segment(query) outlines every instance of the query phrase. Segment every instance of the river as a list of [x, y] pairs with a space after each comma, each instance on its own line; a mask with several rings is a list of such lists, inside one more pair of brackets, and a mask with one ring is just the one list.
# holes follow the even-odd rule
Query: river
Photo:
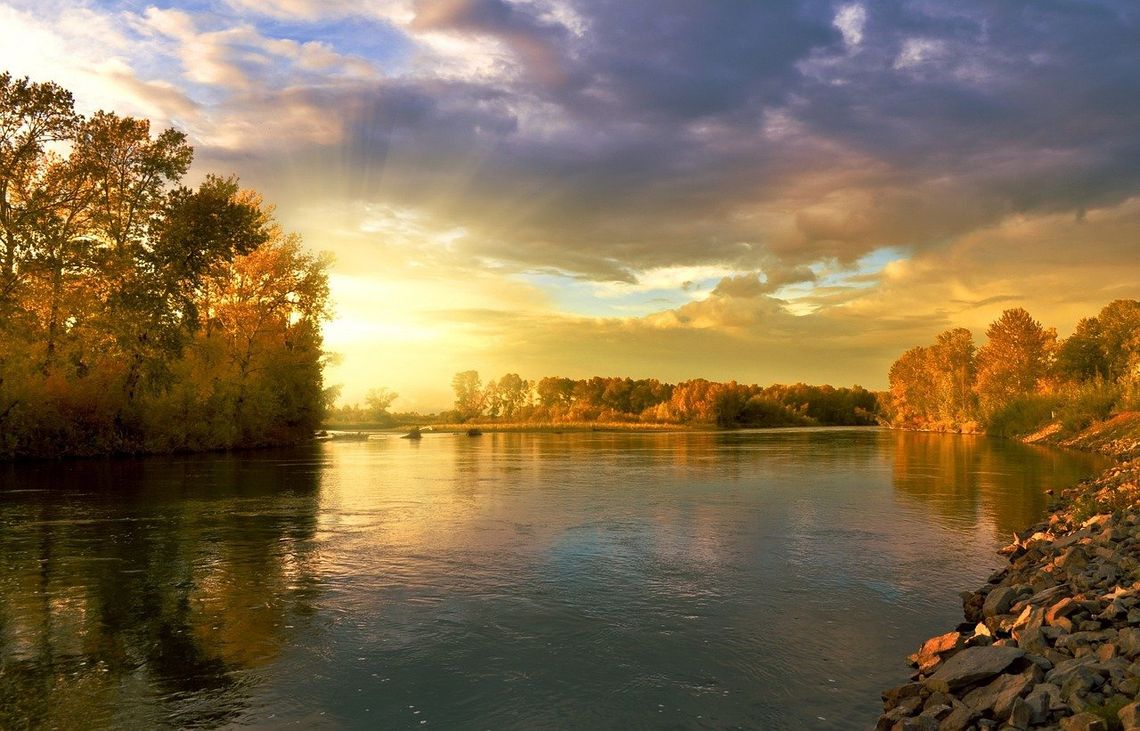
[[976, 588], [1003, 560], [994, 550], [1046, 512], [1045, 489], [1066, 486], [1107, 466], [1105, 459], [978, 437], [904, 433], [872, 429], [794, 429], [744, 432], [427, 435], [419, 442], [390, 437], [234, 454], [0, 465], [0, 728], [219, 728], [687, 728], [856, 729], [873, 726], [880, 690], [906, 681], [905, 657], [925, 638], [960, 623], [959, 590]]

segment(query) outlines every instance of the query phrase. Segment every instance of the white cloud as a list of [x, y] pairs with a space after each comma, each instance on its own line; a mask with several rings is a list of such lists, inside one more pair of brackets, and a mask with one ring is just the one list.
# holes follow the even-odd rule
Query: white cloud
[[862, 43], [867, 16], [866, 10], [860, 3], [839, 6], [832, 24], [841, 31], [845, 44], [849, 47], [858, 46]]
[[900, 69], [913, 68], [932, 61], [944, 56], [946, 49], [945, 43], [939, 40], [923, 38], [909, 38], [904, 40], [900, 51], [894, 62], [894, 69]]

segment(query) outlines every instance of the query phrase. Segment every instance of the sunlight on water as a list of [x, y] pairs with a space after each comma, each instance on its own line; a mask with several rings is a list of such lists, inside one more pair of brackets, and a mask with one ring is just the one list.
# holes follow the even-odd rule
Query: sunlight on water
[[16, 465], [0, 469], [0, 726], [216, 726], [406, 728], [673, 727], [864, 728], [874, 723], [880, 689], [905, 681], [904, 657], [924, 638], [959, 622], [957, 591], [975, 586], [1001, 561], [993, 550], [1045, 512], [1044, 489], [1070, 484], [1104, 464], [1097, 458], [978, 438], [856, 430], [785, 430], [765, 432], [666, 434], [489, 434], [477, 439], [432, 433], [418, 443], [394, 438], [237, 455]]

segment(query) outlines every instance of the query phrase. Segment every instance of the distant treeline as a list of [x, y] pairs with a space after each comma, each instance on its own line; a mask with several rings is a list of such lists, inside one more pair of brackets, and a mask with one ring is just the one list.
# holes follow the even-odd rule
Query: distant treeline
[[[458, 372], [451, 382], [456, 394], [454, 410], [437, 418], [456, 422], [495, 421], [511, 423], [636, 423], [714, 425], [722, 427], [764, 427], [814, 425], [875, 425], [878, 402], [874, 394], [860, 387], [840, 388], [800, 384], [763, 386], [713, 382], [700, 379], [671, 384], [652, 379], [601, 377], [579, 379], [548, 377], [531, 382], [512, 372], [484, 385], [476, 371]], [[396, 394], [381, 388], [369, 394], [366, 407], [348, 406], [333, 410], [330, 418], [343, 423], [406, 423], [417, 420], [413, 414], [389, 414], [387, 410]]]
[[1082, 319], [1069, 339], [1058, 339], [1055, 329], [1045, 327], [1022, 308], [1008, 309], [987, 329], [987, 343], [976, 349], [971, 331], [958, 327], [940, 334], [932, 345], [909, 349], [890, 367], [890, 401], [883, 405], [892, 424], [906, 428], [988, 432], [1006, 435], [1026, 434], [1054, 421], [1067, 431], [1076, 431], [1117, 411], [1140, 409], [1140, 302], [1120, 299], [1109, 304], [1095, 317]]
[[52, 83], [37, 83], [0, 73], [0, 456], [124, 453], [219, 448], [287, 442], [311, 435], [323, 415], [320, 321], [327, 316], [327, 260], [306, 252], [296, 236], [283, 232], [258, 194], [240, 189], [235, 179], [209, 176], [195, 190], [181, 184], [194, 154], [183, 133], [170, 129], [152, 135], [149, 122], [102, 111], [87, 118], [75, 113], [72, 94]]

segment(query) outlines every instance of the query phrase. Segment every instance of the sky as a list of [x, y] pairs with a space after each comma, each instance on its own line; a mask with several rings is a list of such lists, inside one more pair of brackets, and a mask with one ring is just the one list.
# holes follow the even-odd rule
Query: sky
[[197, 152], [191, 178], [232, 173], [277, 205], [277, 217], [312, 249], [333, 252], [334, 318], [326, 325], [326, 346], [338, 356], [325, 375], [351, 404], [375, 386], [397, 390], [396, 411], [449, 407], [451, 375], [474, 368], [487, 380], [514, 371], [527, 378], [592, 375], [885, 386], [888, 366], [902, 351], [954, 326], [970, 326], [978, 340], [1003, 309], [1020, 306], [1063, 335], [1114, 298], [1140, 298], [1140, 6], [1131, 0], [926, 0], [846, 2], [755, 0], [0, 0], [0, 69], [67, 87], [84, 113], [106, 108], [186, 131]]

